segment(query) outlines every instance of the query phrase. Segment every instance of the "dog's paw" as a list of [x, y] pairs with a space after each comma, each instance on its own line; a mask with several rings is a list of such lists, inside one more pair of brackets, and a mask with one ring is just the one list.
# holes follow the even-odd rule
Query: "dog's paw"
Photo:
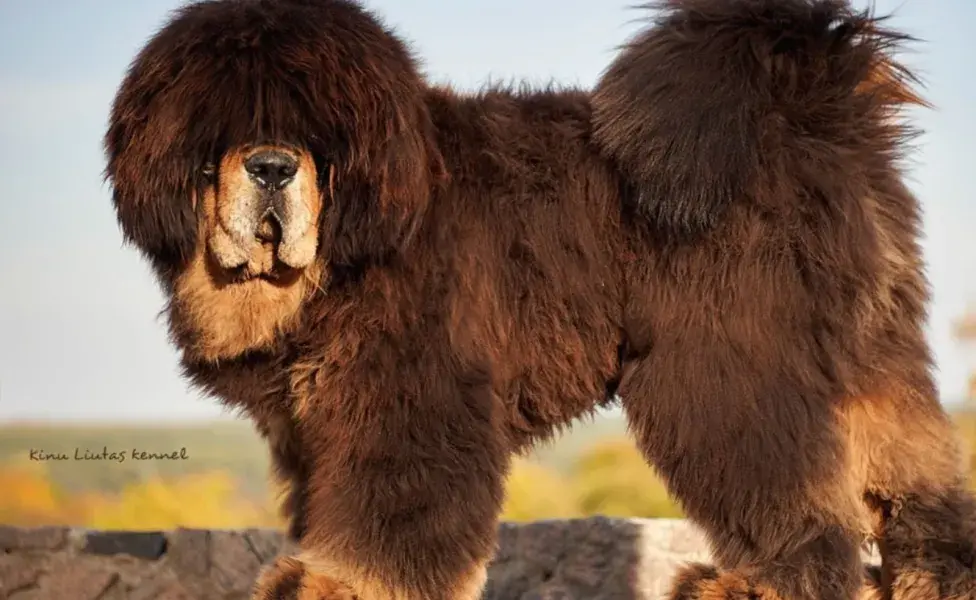
[[263, 569], [256, 582], [250, 600], [358, 600], [354, 593], [346, 586], [328, 577], [310, 572], [301, 561], [293, 557], [281, 557]]
[[865, 566], [864, 573], [864, 578], [858, 600], [884, 600], [885, 598], [882, 580], [882, 573], [880, 567], [873, 565]]
[[780, 596], [772, 590], [751, 582], [742, 572], [721, 570], [711, 565], [692, 563], [680, 569], [674, 577], [668, 600], [780, 600]]
[[[742, 571], [730, 570], [721, 570], [713, 566], [697, 563], [692, 563], [679, 570], [674, 578], [668, 600], [787, 600], [784, 596], [771, 587], [754, 580]], [[864, 573], [864, 580], [857, 600], [882, 600], [883, 596], [881, 585], [880, 572], [877, 567], [867, 567]]]
[[961, 564], [941, 565], [942, 568], [929, 570], [913, 567], [893, 569], [891, 585], [891, 600], [976, 600], [976, 573], [972, 568], [968, 568]]

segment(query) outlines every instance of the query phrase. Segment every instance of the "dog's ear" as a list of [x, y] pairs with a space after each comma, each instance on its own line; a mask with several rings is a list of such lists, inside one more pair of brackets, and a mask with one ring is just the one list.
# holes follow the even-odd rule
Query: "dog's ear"
[[[323, 218], [323, 248], [328, 248], [329, 260], [338, 265], [356, 265], [403, 251], [410, 242], [426, 212], [432, 192], [447, 179], [444, 161], [436, 142], [431, 118], [420, 89], [412, 89], [411, 93], [399, 94], [390, 106], [376, 107], [347, 130], [350, 140], [347, 160], [337, 166], [329, 179]], [[385, 116], [379, 123], [374, 119], [381, 114]]]
[[104, 141], [107, 163], [104, 175], [112, 187], [112, 197], [118, 220], [125, 241], [138, 247], [157, 269], [171, 268], [189, 259], [195, 251], [197, 234], [197, 219], [194, 204], [194, 168], [192, 155], [187, 154], [179, 138], [181, 116], [166, 112], [176, 109], [172, 103], [163, 103], [155, 107], [151, 105], [153, 78], [131, 72], [120, 88], [113, 104]]

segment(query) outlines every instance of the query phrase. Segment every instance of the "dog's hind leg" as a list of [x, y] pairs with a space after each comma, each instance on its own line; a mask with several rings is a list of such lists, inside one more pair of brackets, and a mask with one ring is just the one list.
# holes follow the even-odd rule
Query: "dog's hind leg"
[[893, 600], [959, 600], [976, 598], [976, 503], [966, 481], [960, 449], [952, 423], [935, 396], [905, 384], [890, 386], [876, 394], [852, 399], [846, 403], [842, 414], [849, 432], [849, 451], [864, 479], [865, 500], [877, 516], [875, 534], [882, 559], [882, 582]]
[[[638, 445], [688, 515], [709, 536], [716, 565], [692, 564], [677, 573], [671, 593], [671, 600], [706, 600], [763, 598], [767, 600], [850, 600], [860, 597], [877, 597], [877, 591], [865, 585], [865, 570], [859, 553], [865, 536], [862, 523], [866, 510], [853, 484], [851, 468], [845, 457], [845, 437], [831, 397], [781, 364], [772, 363], [768, 346], [739, 348], [719, 333], [686, 329], [682, 333], [663, 334], [656, 339], [660, 347], [626, 366], [619, 393]], [[765, 340], [774, 347], [776, 339]]]

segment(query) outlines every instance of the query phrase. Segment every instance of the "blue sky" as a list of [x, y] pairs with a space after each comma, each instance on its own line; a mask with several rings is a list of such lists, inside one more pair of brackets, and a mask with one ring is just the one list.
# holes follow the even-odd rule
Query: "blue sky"
[[[41, 2], [0, 2], [0, 99], [0, 163], [5, 180], [0, 219], [0, 419], [64, 419], [173, 420], [221, 415], [217, 402], [202, 397], [178, 378], [177, 355], [168, 345], [162, 323], [156, 316], [164, 303], [146, 267], [134, 251], [122, 247], [107, 188], [102, 182], [101, 138], [113, 92], [133, 54], [179, 2], [163, 0], [45, 0]], [[937, 352], [944, 397], [952, 401], [962, 395], [971, 358], [951, 339], [950, 323], [976, 295], [976, 210], [967, 181], [976, 166], [976, 83], [971, 75], [976, 49], [971, 23], [976, 22], [976, 3], [971, 0], [879, 0], [878, 12], [894, 12], [893, 24], [927, 41], [906, 59], [922, 73], [936, 110], [917, 115], [926, 135], [920, 139], [911, 184], [925, 204], [929, 271], [935, 294], [930, 335]], [[616, 1], [603, 2], [597, 11], [593, 0], [374, 0], [369, 4], [413, 42], [433, 78], [471, 88], [490, 78], [591, 84], [635, 25], [639, 13]]]

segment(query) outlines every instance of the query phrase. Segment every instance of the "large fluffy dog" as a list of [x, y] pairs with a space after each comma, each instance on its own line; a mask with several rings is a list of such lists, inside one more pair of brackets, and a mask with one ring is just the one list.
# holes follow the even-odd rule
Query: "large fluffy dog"
[[858, 593], [863, 577], [857, 548], [866, 537], [879, 538], [885, 561], [881, 583], [902, 599], [973, 598], [974, 514], [950, 423], [937, 402], [923, 330], [927, 293], [919, 247], [919, 207], [898, 172], [909, 131], [899, 110], [917, 99], [890, 51], [901, 38], [835, 0], [674, 0], [619, 54], [593, 91], [491, 89], [472, 96], [427, 85], [405, 43], [365, 10], [346, 0], [211, 0], [181, 9], [139, 54], [117, 94], [106, 139], [109, 177], [123, 234], [148, 257], [167, 295], [171, 332], [189, 379], [252, 417], [270, 443], [279, 475], [291, 485], [285, 508], [304, 554], [275, 563], [256, 586], [255, 598], [474, 599], [483, 587], [510, 457], [619, 395], [638, 444], [691, 516], [710, 534], [718, 566], [692, 565], [678, 575], [673, 598], [845, 599]]

